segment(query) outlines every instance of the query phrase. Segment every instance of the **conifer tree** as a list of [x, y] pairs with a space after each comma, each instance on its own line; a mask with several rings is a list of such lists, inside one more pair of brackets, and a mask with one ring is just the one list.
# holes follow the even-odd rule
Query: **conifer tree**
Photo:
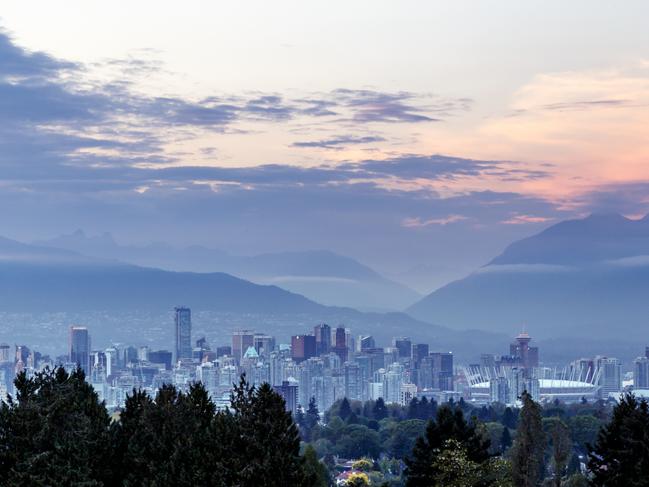
[[349, 400], [345, 397], [343, 399], [340, 404], [339, 413], [339, 417], [344, 421], [345, 421], [349, 418], [352, 413], [351, 405], [350, 404]]
[[646, 400], [639, 400], [629, 393], [622, 398], [620, 402], [614, 409], [611, 420], [599, 433], [596, 443], [589, 453], [589, 461], [588, 466], [593, 475], [592, 484], [596, 486], [624, 486], [633, 487], [646, 485], [649, 477], [649, 406]]
[[539, 482], [542, 472], [546, 441], [542, 426], [541, 408], [528, 393], [524, 392], [521, 397], [523, 404], [518, 421], [517, 435], [510, 453], [512, 464], [512, 473], [514, 484], [518, 487], [535, 487]]
[[291, 413], [286, 411], [284, 399], [279, 395], [266, 383], [257, 388], [250, 386], [243, 377], [232, 395], [232, 408], [237, 432], [230, 447], [230, 452], [239, 469], [237, 486], [250, 487], [262, 485], [270, 487], [277, 487], [291, 485], [301, 485], [304, 481], [302, 459], [299, 454], [300, 441], [298, 429], [293, 421]]
[[373, 417], [378, 421], [382, 420], [388, 416], [388, 411], [384, 401], [382, 397], [379, 397], [376, 401], [373, 408], [372, 413]]
[[16, 399], [11, 398], [0, 408], [0, 463], [3, 485], [11, 486], [26, 485], [77, 485], [98, 486], [103, 485], [110, 479], [110, 444], [109, 429], [110, 419], [105, 408], [90, 385], [85, 380], [85, 373], [79, 368], [68, 374], [63, 368], [39, 372], [29, 379], [23, 371], [15, 379]]
[[555, 487], [561, 487], [561, 481], [564, 474], [573, 449], [572, 439], [568, 427], [563, 421], [559, 420], [555, 424], [550, 434], [552, 445], [552, 460], [554, 471], [554, 483]]
[[407, 487], [426, 487], [433, 485], [439, 474], [438, 465], [435, 461], [438, 455], [444, 451], [447, 440], [454, 440], [465, 453], [468, 460], [477, 464], [482, 463], [488, 459], [489, 440], [483, 437], [476, 429], [475, 425], [467, 422], [461, 409], [448, 406], [439, 407], [435, 420], [429, 421], [424, 436], [417, 439], [411, 457], [406, 459], [406, 465]]
[[502, 433], [500, 441], [500, 444], [502, 453], [504, 453], [511, 447], [512, 443], [512, 441], [511, 434], [509, 430], [510, 429], [505, 426]]

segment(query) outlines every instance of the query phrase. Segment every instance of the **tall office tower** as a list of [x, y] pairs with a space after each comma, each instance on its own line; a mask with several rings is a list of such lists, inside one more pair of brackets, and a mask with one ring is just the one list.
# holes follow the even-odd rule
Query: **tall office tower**
[[138, 362], [137, 361], [137, 350], [136, 348], [132, 346], [127, 346], [123, 351], [123, 366], [125, 367], [132, 363]]
[[10, 345], [6, 343], [2, 343], [1, 345], [0, 343], [0, 363], [3, 362], [10, 362], [11, 360], [11, 352]]
[[607, 399], [610, 393], [616, 393], [620, 392], [622, 388], [621, 371], [621, 363], [619, 359], [599, 356], [595, 358], [596, 368], [598, 369], [600, 390], [599, 391], [601, 398]]
[[318, 356], [329, 352], [331, 348], [331, 327], [325, 323], [314, 326], [314, 335], [316, 339], [316, 352]]
[[239, 362], [242, 360], [243, 356], [249, 347], [254, 347], [254, 331], [250, 330], [235, 330], [232, 335], [232, 355], [237, 362]]
[[259, 355], [263, 357], [268, 357], [271, 352], [275, 350], [275, 338], [272, 336], [264, 334], [254, 334], [254, 347]]
[[427, 357], [429, 353], [429, 344], [417, 344], [412, 346], [413, 358], [413, 362], [416, 369], [419, 369], [422, 358]]
[[176, 361], [183, 359], [192, 359], [191, 327], [191, 312], [189, 308], [185, 307], [175, 307], [175, 331]]
[[88, 378], [91, 371], [90, 362], [90, 336], [86, 327], [72, 326], [71, 325], [69, 335], [69, 361], [81, 367]]
[[353, 334], [352, 333], [351, 329], [347, 328], [345, 330], [345, 345], [348, 351], [348, 359], [349, 361], [353, 358], [349, 356], [349, 354], [354, 352], [356, 349], [355, 342], [355, 338]]
[[118, 356], [117, 349], [113, 347], [110, 347], [105, 350], [106, 362], [106, 376], [108, 377], [112, 375], [118, 368]]
[[633, 375], [635, 389], [649, 389], [649, 358], [645, 357], [639, 357], [634, 360], [634, 377]]
[[156, 351], [151, 351], [149, 354], [149, 361], [154, 364], [164, 364], [166, 370], [172, 370], [172, 352], [165, 350], [158, 350]]
[[412, 354], [412, 340], [408, 337], [396, 337], [393, 341], [393, 345], [398, 351], [398, 356], [400, 360], [402, 359], [411, 358]]
[[377, 347], [376, 346], [374, 338], [370, 335], [362, 335], [360, 336], [359, 337], [359, 348], [361, 352], [363, 352], [369, 349], [373, 349]]
[[348, 349], [346, 343], [346, 329], [342, 327], [337, 327], [335, 333], [335, 345], [332, 350], [340, 357], [341, 363], [347, 362], [348, 358]]
[[216, 354], [218, 359], [219, 358], [225, 356], [232, 356], [232, 347], [230, 346], [218, 346], [217, 349]]
[[283, 381], [281, 385], [272, 387], [280, 396], [282, 396], [285, 402], [285, 409], [291, 412], [294, 416], [297, 412], [298, 404], [298, 386], [297, 381], [293, 380], [286, 380], [288, 381]]
[[404, 382], [404, 366], [399, 363], [394, 363], [389, 365], [383, 378], [384, 387], [383, 387], [385, 396], [384, 397], [385, 402], [392, 403], [400, 403], [400, 398], [401, 386]]
[[445, 391], [452, 391], [454, 388], [453, 354], [450, 352], [431, 352], [430, 356], [432, 360], [432, 374], [433, 388], [439, 389]]
[[291, 356], [297, 363], [310, 358], [316, 356], [316, 337], [313, 335], [296, 335], [291, 337]]
[[360, 368], [358, 363], [352, 362], [348, 362], [344, 364], [345, 396], [350, 400], [361, 400], [361, 389], [362, 389]]

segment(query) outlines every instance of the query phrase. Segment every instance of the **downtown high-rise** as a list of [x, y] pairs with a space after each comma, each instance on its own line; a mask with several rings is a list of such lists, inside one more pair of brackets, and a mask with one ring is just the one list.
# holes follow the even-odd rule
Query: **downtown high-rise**
[[175, 357], [176, 361], [183, 359], [192, 359], [191, 327], [191, 310], [187, 307], [176, 307], [175, 310]]

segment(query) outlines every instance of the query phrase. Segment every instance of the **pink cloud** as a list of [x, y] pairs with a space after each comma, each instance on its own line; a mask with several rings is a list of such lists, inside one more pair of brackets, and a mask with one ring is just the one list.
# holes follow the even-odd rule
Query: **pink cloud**
[[512, 216], [508, 219], [501, 222], [502, 224], [515, 225], [527, 224], [548, 222], [553, 220], [553, 218], [544, 217], [540, 216], [526, 215], [517, 214]]
[[434, 225], [439, 225], [444, 226], [453, 223], [469, 219], [467, 217], [460, 215], [452, 214], [442, 218], [422, 220], [421, 218], [417, 217], [411, 218], [407, 218], [402, 221], [402, 226], [408, 228], [420, 228], [429, 226]]

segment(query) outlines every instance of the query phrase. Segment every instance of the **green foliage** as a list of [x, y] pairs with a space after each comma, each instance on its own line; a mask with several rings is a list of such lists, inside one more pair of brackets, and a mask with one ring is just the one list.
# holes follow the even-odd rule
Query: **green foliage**
[[517, 487], [533, 487], [537, 485], [542, 475], [543, 461], [546, 442], [542, 426], [541, 408], [525, 391], [522, 396], [523, 407], [520, 412], [516, 437], [510, 453], [512, 464], [512, 472], [514, 483]]
[[573, 445], [569, 430], [564, 421], [558, 420], [553, 427], [550, 434], [552, 449], [552, 462], [554, 473], [554, 486], [561, 487], [561, 480], [565, 473], [568, 461], [573, 451]]
[[436, 420], [428, 423], [424, 436], [418, 438], [410, 458], [406, 459], [407, 468], [406, 473], [408, 487], [423, 487], [428, 486], [438, 478], [440, 465], [436, 460], [439, 455], [443, 454], [447, 446], [456, 444], [447, 442], [451, 439], [458, 444], [465, 453], [468, 460], [476, 464], [480, 464], [489, 458], [489, 442], [476, 428], [474, 424], [469, 424], [465, 419], [462, 410], [456, 407], [445, 406], [438, 409]]
[[588, 466], [593, 475], [592, 484], [596, 486], [625, 486], [632, 487], [646, 485], [649, 477], [649, 406], [646, 400], [638, 400], [632, 395], [626, 395], [614, 409], [611, 422], [600, 431], [595, 445], [590, 453]]
[[304, 452], [304, 464], [303, 468], [304, 474], [304, 487], [327, 487], [330, 482], [330, 478], [327, 467], [323, 463], [319, 461], [315, 450], [311, 445], [307, 445]]
[[383, 399], [384, 398], [378, 398], [374, 405], [372, 412], [374, 418], [378, 421], [386, 418], [388, 414], [387, 408]]
[[300, 442], [297, 428], [281, 397], [267, 383], [258, 388], [250, 387], [243, 378], [232, 394], [232, 411], [217, 412], [203, 385], [192, 385], [185, 394], [170, 386], [161, 387], [154, 399], [141, 391], [132, 391], [118, 420], [111, 424], [107, 411], [79, 369], [70, 374], [59, 368], [39, 373], [30, 379], [21, 373], [16, 380], [17, 400], [11, 399], [0, 407], [0, 484], [4, 486], [193, 486], [222, 487], [236, 485], [240, 487], [265, 486], [327, 486], [329, 481], [326, 468], [318, 460], [313, 448], [307, 447], [304, 458], [299, 455]]
[[71, 485], [100, 486], [110, 481], [110, 455], [109, 416], [93, 390], [85, 380], [84, 372], [79, 368], [69, 374], [62, 368], [37, 373], [33, 378], [28, 378], [23, 372], [16, 377], [17, 402], [11, 398], [0, 409], [0, 465], [3, 485], [11, 486], [26, 485]]

